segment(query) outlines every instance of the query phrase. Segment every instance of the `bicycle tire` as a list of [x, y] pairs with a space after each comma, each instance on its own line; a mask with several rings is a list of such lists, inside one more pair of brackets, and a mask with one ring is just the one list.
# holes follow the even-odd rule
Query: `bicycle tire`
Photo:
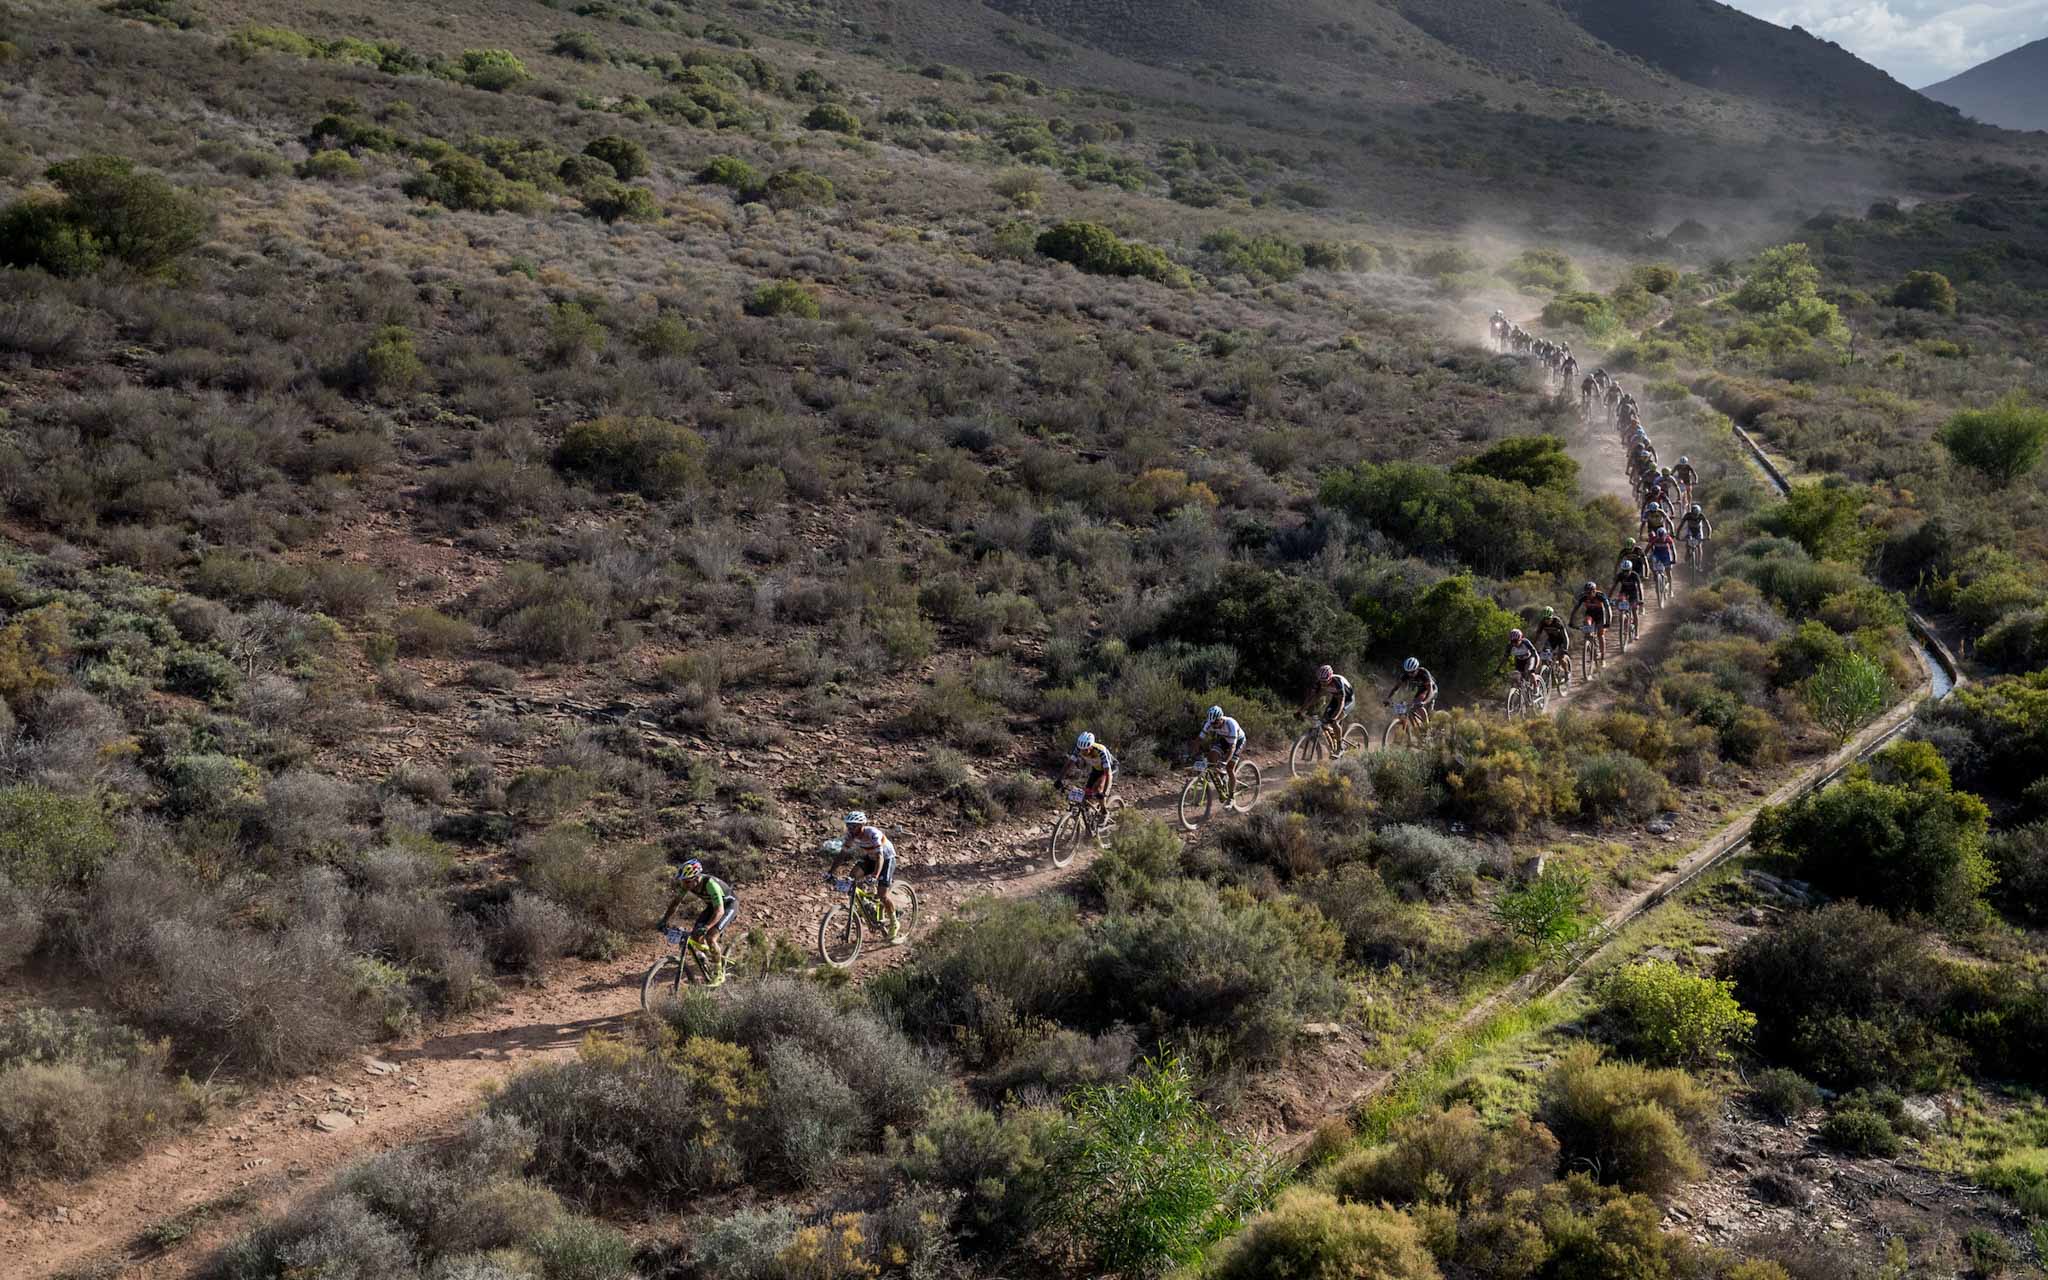
[[1413, 727], [1406, 717], [1394, 717], [1383, 730], [1381, 737], [1381, 749], [1386, 750], [1398, 746], [1404, 749], [1412, 749], [1415, 745]]
[[920, 899], [914, 886], [909, 882], [900, 878], [892, 882], [891, 891], [897, 902], [898, 942], [908, 942], [919, 923]]
[[1080, 833], [1083, 827], [1082, 816], [1080, 808], [1072, 806], [1056, 820], [1048, 839], [1048, 855], [1054, 868], [1063, 868], [1071, 862], [1079, 844]]
[[[1245, 760], [1238, 763], [1234, 769], [1235, 788], [1229, 806], [1234, 812], [1246, 813], [1256, 803], [1262, 787], [1262, 777], [1258, 767], [1253, 761]], [[1249, 773], [1249, 785], [1244, 779]]]
[[824, 963], [833, 968], [846, 968], [858, 958], [864, 941], [863, 924], [858, 913], [854, 911], [850, 902], [840, 902], [824, 913], [819, 922], [818, 943], [819, 954]]
[[1319, 725], [1296, 739], [1290, 750], [1288, 763], [1291, 777], [1299, 777], [1306, 772], [1310, 772], [1327, 758], [1328, 750], [1326, 736]]
[[1371, 735], [1364, 725], [1354, 721], [1347, 725], [1340, 740], [1342, 749], [1346, 754], [1369, 750], [1371, 743]]
[[1107, 803], [1107, 816], [1096, 832], [1096, 844], [1105, 847], [1121, 821], [1126, 808], [1126, 802], [1122, 796], [1112, 796]]
[[[665, 1000], [671, 1002], [679, 998], [684, 971], [679, 957], [673, 954], [665, 954], [649, 969], [643, 981], [641, 996], [641, 1006], [644, 1012], [659, 1013], [658, 1005]], [[672, 967], [674, 972], [672, 978], [667, 975]]]
[[[1197, 830], [1202, 822], [1207, 820], [1213, 808], [1214, 788], [1210, 786], [1206, 772], [1193, 775], [1184, 786], [1179, 798], [1177, 814], [1179, 822], [1184, 830], [1192, 832]], [[1191, 817], [1197, 811], [1199, 816]]]

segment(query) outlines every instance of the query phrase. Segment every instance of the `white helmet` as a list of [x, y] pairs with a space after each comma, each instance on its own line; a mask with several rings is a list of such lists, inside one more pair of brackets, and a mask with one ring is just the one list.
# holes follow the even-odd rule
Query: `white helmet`
[[1619, 567], [1619, 572], [1624, 573], [1633, 572], [1636, 566], [1633, 560], [1623, 560]]
[[1418, 659], [1411, 656], [1404, 660], [1402, 667], [1403, 672], [1407, 674], [1413, 674], [1421, 667]]
[[1223, 717], [1223, 710], [1220, 706], [1212, 705], [1205, 713], [1205, 723], [1213, 722]]
[[1703, 514], [1703, 509], [1700, 503], [1693, 503], [1689, 508], [1689, 513], [1695, 515], [1699, 515]]
[[843, 821], [846, 826], [856, 826], [865, 825], [868, 821], [868, 815], [863, 811], [855, 810], [845, 814]]
[[1678, 465], [1689, 465], [1689, 457], [1682, 455], [1678, 460]]
[[1084, 731], [1078, 735], [1075, 741], [1075, 750], [1084, 751], [1095, 745], [1096, 739], [1094, 733]]

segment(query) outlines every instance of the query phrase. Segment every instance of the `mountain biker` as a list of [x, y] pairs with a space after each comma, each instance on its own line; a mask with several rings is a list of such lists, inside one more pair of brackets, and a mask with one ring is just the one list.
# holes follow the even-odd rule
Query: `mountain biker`
[[1635, 561], [1641, 558], [1641, 550], [1637, 537], [1628, 537], [1617, 561], [1617, 573], [1622, 563]]
[[1580, 387], [1582, 416], [1590, 414], [1591, 407], [1596, 390], [1596, 384], [1594, 378], [1589, 375], [1582, 380]]
[[1533, 692], [1536, 688], [1536, 673], [1541, 663], [1541, 656], [1534, 643], [1519, 627], [1509, 633], [1507, 656], [1514, 668], [1517, 683], [1525, 689]]
[[1320, 699], [1324, 704], [1318, 717], [1321, 727], [1327, 731], [1335, 728], [1342, 719], [1351, 712], [1355, 703], [1355, 692], [1351, 682], [1334, 671], [1332, 666], [1326, 664], [1319, 667], [1315, 674], [1315, 682], [1300, 708], [1303, 713], [1309, 712]]
[[1413, 691], [1409, 701], [1412, 712], [1425, 724], [1433, 711], [1435, 699], [1439, 690], [1432, 673], [1413, 656], [1405, 659], [1394, 683], [1386, 693], [1385, 700], [1390, 702], [1405, 688]]
[[1564, 619], [1556, 614], [1554, 607], [1546, 606], [1535, 628], [1535, 639], [1539, 650], [1546, 660], [1555, 660], [1558, 655], [1563, 655], [1568, 663], [1569, 645], [1569, 630]]
[[1681, 456], [1672, 469], [1672, 474], [1682, 488], [1682, 501], [1690, 503], [1699, 480], [1699, 473], [1686, 456]]
[[1604, 636], [1612, 614], [1611, 602], [1595, 581], [1586, 581], [1576, 599], [1568, 619], [1568, 623], [1582, 614], [1594, 628], [1596, 648], [1599, 657], [1604, 660]]
[[1579, 367], [1575, 357], [1571, 356], [1567, 349], [1559, 368], [1560, 384], [1568, 389], [1577, 376]]
[[1643, 507], [1641, 519], [1641, 531], [1646, 535], [1668, 527], [1670, 523], [1670, 514], [1663, 504], [1654, 499]]
[[1603, 394], [1609, 381], [1609, 376], [1603, 368], [1596, 368], [1592, 376], [1595, 383]]
[[1224, 794], [1227, 800], [1234, 794], [1235, 767], [1246, 746], [1247, 736], [1239, 722], [1225, 714], [1220, 706], [1211, 706], [1206, 710], [1204, 722], [1193, 746], [1208, 762], [1212, 769], [1220, 768]]
[[1649, 539], [1649, 558], [1654, 571], [1661, 568], [1668, 576], [1676, 561], [1677, 544], [1670, 528], [1664, 528], [1652, 533]]
[[1692, 554], [1696, 556], [1703, 552], [1703, 545], [1711, 536], [1712, 527], [1700, 504], [1694, 502], [1679, 520], [1679, 533], [1688, 545]]
[[726, 962], [722, 938], [736, 916], [739, 901], [730, 886], [717, 877], [707, 874], [700, 860], [692, 858], [684, 862], [675, 874], [672, 898], [656, 928], [674, 943], [681, 943], [683, 936], [680, 930], [671, 931], [670, 922], [683, 903], [686, 896], [694, 895], [703, 899], [705, 904], [691, 930], [691, 935], [702, 935], [717, 960], [717, 974], [708, 985], [721, 986], [726, 980]]
[[894, 877], [896, 852], [891, 841], [879, 827], [870, 824], [864, 811], [855, 810], [846, 814], [843, 820], [845, 835], [841, 850], [843, 858], [860, 861], [860, 873], [872, 879], [878, 896], [882, 921], [888, 932], [888, 941], [891, 945], [900, 940], [901, 934], [891, 890]]
[[1627, 608], [1635, 611], [1639, 620], [1642, 615], [1644, 583], [1635, 562], [1624, 560], [1608, 593]]
[[1063, 786], [1068, 776], [1077, 768], [1086, 769], [1087, 780], [1084, 786], [1084, 802], [1096, 805], [1099, 809], [1105, 807], [1112, 790], [1117, 763], [1113, 754], [1092, 732], [1084, 731], [1077, 736], [1073, 751], [1069, 756], [1057, 782]]
[[1675, 509], [1677, 498], [1678, 482], [1669, 467], [1663, 467], [1651, 480], [1652, 493], [1666, 508]]

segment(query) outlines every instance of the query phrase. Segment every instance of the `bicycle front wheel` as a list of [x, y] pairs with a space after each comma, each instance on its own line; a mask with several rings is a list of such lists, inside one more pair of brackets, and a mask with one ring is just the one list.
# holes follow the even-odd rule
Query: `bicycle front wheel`
[[860, 953], [863, 941], [863, 924], [850, 902], [841, 902], [830, 909], [821, 917], [818, 938], [819, 953], [824, 963], [835, 968], [843, 968], [853, 963]]
[[1387, 724], [1381, 735], [1381, 746], [1383, 750], [1395, 747], [1411, 748], [1415, 745], [1413, 727], [1406, 717], [1396, 717]]
[[1302, 735], [1294, 742], [1289, 755], [1290, 776], [1297, 777], [1312, 771], [1326, 759], [1328, 754], [1328, 739], [1319, 726]]
[[1201, 823], [1208, 819], [1213, 804], [1214, 790], [1211, 786], [1206, 772], [1192, 776], [1185, 785], [1179, 799], [1178, 808], [1178, 819], [1183, 829], [1191, 832], [1197, 830]]
[[1370, 735], [1365, 726], [1353, 721], [1344, 730], [1341, 742], [1342, 751], [1347, 754], [1365, 751], [1370, 747]]
[[1048, 841], [1048, 852], [1051, 863], [1056, 868], [1063, 868], [1070, 863], [1078, 847], [1083, 825], [1083, 815], [1079, 807], [1071, 807], [1056, 820]]
[[1506, 715], [1510, 720], [1518, 718], [1527, 710], [1524, 690], [1518, 686], [1509, 688], [1506, 699]]
[[648, 1013], [659, 1014], [666, 1005], [673, 1003], [679, 998], [684, 972], [680, 959], [674, 955], [665, 955], [650, 968], [644, 979], [641, 996], [642, 1009]]
[[1235, 788], [1230, 807], [1240, 813], [1248, 811], [1256, 802], [1262, 785], [1261, 774], [1256, 764], [1248, 760], [1239, 762], [1234, 771]]

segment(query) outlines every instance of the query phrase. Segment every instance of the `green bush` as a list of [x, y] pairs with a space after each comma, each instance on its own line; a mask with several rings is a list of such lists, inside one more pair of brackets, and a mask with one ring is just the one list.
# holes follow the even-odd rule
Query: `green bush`
[[1563, 293], [1583, 284], [1582, 277], [1569, 256], [1560, 250], [1538, 248], [1523, 251], [1501, 271], [1503, 277], [1527, 291], [1534, 293]]
[[554, 826], [527, 839], [518, 849], [522, 881], [532, 889], [567, 908], [592, 925], [622, 931], [639, 930], [658, 918], [664, 897], [664, 857], [657, 846], [613, 840], [595, 840], [580, 826]]
[[1670, 785], [1664, 775], [1637, 757], [1626, 752], [1610, 751], [1585, 758], [1575, 765], [1576, 790], [1583, 812], [1602, 819], [1645, 820], [1661, 811], [1668, 801]]
[[998, 1115], [942, 1093], [927, 1121], [897, 1138], [890, 1149], [891, 1165], [909, 1184], [945, 1188], [962, 1197], [954, 1215], [968, 1247], [996, 1255], [1026, 1238], [1036, 1226], [1047, 1192], [1047, 1159], [1061, 1132], [1061, 1118], [1047, 1109], [1010, 1107]]
[[759, 175], [753, 167], [737, 157], [726, 155], [713, 156], [697, 174], [697, 180], [702, 183], [725, 186], [737, 192], [753, 190], [760, 185]]
[[1150, 1064], [1127, 1083], [1082, 1089], [1066, 1100], [1068, 1120], [1048, 1162], [1047, 1225], [1080, 1251], [1094, 1271], [1146, 1276], [1193, 1263], [1208, 1245], [1234, 1232], [1267, 1195], [1273, 1174], [1254, 1146], [1238, 1141], [1222, 1130], [1197, 1101], [1186, 1069], [1173, 1060]]
[[562, 473], [609, 489], [640, 493], [651, 498], [673, 497], [694, 488], [703, 480], [706, 445], [695, 431], [657, 418], [614, 416], [579, 422], [568, 429], [553, 455], [554, 464]]
[[582, 185], [578, 194], [587, 213], [609, 224], [624, 221], [646, 222], [659, 220], [663, 209], [652, 191], [648, 188], [600, 178]]
[[798, 281], [784, 280], [760, 285], [749, 294], [744, 303], [744, 309], [748, 315], [759, 317], [792, 317], [808, 320], [817, 320], [821, 314], [820, 300], [812, 289]]
[[1829, 733], [1843, 745], [1883, 710], [1894, 693], [1892, 682], [1883, 669], [1859, 652], [1847, 651], [1823, 663], [1800, 687], [1800, 697], [1815, 722]]
[[95, 154], [51, 166], [44, 175], [63, 195], [56, 201], [31, 196], [0, 211], [0, 264], [17, 267], [40, 267], [56, 275], [86, 275], [111, 258], [144, 273], [160, 272], [202, 241], [211, 219], [199, 201], [155, 174], [137, 171], [129, 159]]
[[1958, 302], [1956, 290], [1948, 277], [1938, 271], [1916, 270], [1908, 273], [1891, 294], [1892, 305], [1904, 308], [1931, 311], [1950, 316], [1956, 313]]
[[579, 61], [594, 63], [603, 63], [609, 60], [609, 54], [599, 38], [590, 32], [567, 31], [556, 35], [550, 49], [552, 53]]
[[1980, 473], [2001, 486], [2008, 486], [2037, 467], [2048, 440], [2048, 410], [2030, 407], [2015, 392], [1989, 409], [1956, 413], [1935, 436], [1956, 462]]
[[1453, 474], [1479, 475], [1517, 484], [1529, 489], [1552, 489], [1568, 494], [1575, 492], [1580, 464], [1569, 454], [1565, 441], [1556, 435], [1538, 434], [1510, 438], [1456, 464], [1450, 469]]
[[1162, 251], [1152, 246], [1124, 241], [1108, 228], [1094, 222], [1063, 222], [1042, 233], [1034, 246], [1039, 255], [1068, 263], [1087, 273], [1124, 277], [1139, 276], [1175, 287], [1184, 287], [1189, 283], [1186, 271], [1170, 262]]
[[393, 620], [392, 629], [399, 653], [406, 656], [448, 657], [463, 654], [474, 647], [477, 630], [473, 624], [426, 606], [415, 606], [400, 610]]
[[303, 178], [325, 181], [357, 181], [365, 176], [366, 171], [362, 163], [347, 151], [339, 149], [318, 150], [298, 165], [298, 175]]
[[451, 152], [434, 159], [426, 172], [414, 175], [403, 184], [402, 190], [409, 197], [433, 201], [451, 209], [484, 212], [528, 212], [538, 209], [543, 202], [540, 192], [528, 183], [509, 182], [499, 172], [475, 157]]
[[1418, 1225], [1400, 1210], [1338, 1201], [1325, 1193], [1298, 1187], [1285, 1193], [1271, 1210], [1255, 1218], [1219, 1250], [1208, 1273], [1218, 1280], [1299, 1280], [1304, 1277], [1355, 1277], [1366, 1280], [1439, 1280], [1440, 1273]]
[[1461, 1103], [1442, 1110], [1429, 1110], [1396, 1123], [1386, 1145], [1361, 1151], [1332, 1166], [1325, 1176], [1327, 1184], [1347, 1201], [1400, 1204], [1442, 1203], [1461, 1210], [1498, 1204], [1514, 1191], [1540, 1186], [1549, 1181], [1556, 1167], [1560, 1147], [1547, 1128], [1522, 1115], [1506, 1126], [1488, 1127], [1470, 1105]]
[[99, 798], [92, 794], [66, 794], [31, 785], [0, 786], [0, 875], [15, 885], [31, 889], [80, 887], [90, 882], [118, 845], [118, 838]]
[[1733, 982], [1690, 973], [1667, 959], [1619, 967], [1601, 986], [1602, 1007], [1624, 1051], [1661, 1065], [1708, 1066], [1728, 1058], [1729, 1047], [1747, 1039], [1757, 1020], [1734, 999]]
[[1994, 832], [1986, 844], [1986, 853], [1996, 873], [1995, 896], [1999, 907], [2012, 918], [2036, 925], [2048, 922], [2048, 821], [2037, 822]]
[[427, 369], [416, 351], [411, 332], [401, 325], [389, 325], [381, 327], [352, 364], [350, 382], [359, 389], [385, 400], [396, 399], [411, 393], [427, 379]]
[[1949, 698], [1923, 707], [1919, 716], [1923, 732], [1937, 742], [1961, 782], [1984, 794], [2018, 799], [2027, 785], [2048, 774], [2048, 671], [2028, 675], [1976, 680], [1957, 688]]
[[[1245, 566], [1234, 566], [1214, 582], [1180, 596], [1139, 644], [1176, 642], [1195, 647], [1226, 646], [1238, 656], [1233, 676], [1290, 700], [1298, 698], [1320, 663], [1347, 664], [1362, 655], [1367, 635], [1364, 625], [1345, 611], [1328, 588], [1312, 578]], [[1278, 618], [1288, 619], [1285, 627], [1270, 624]]]
[[1819, 1088], [1797, 1072], [1783, 1068], [1768, 1068], [1758, 1073], [1751, 1083], [1749, 1098], [1752, 1105], [1758, 1112], [1780, 1123], [1788, 1123], [1801, 1117], [1820, 1105], [1822, 1098]]
[[1567, 1049], [1544, 1085], [1542, 1118], [1556, 1136], [1565, 1159], [1592, 1167], [1600, 1180], [1648, 1195], [1664, 1195], [1699, 1176], [1703, 1169], [1694, 1146], [1717, 1114], [1712, 1092], [1683, 1071], [1647, 1068], [1631, 1063], [1603, 1062], [1597, 1047], [1579, 1043]]
[[[1856, 767], [1842, 782], [1781, 807], [1766, 807], [1757, 816], [1754, 839], [1758, 850], [1793, 861], [1801, 875], [1831, 894], [1857, 899], [1896, 913], [1916, 912], [1959, 919], [1993, 882], [1993, 871], [1983, 851], [1989, 812], [1978, 797], [1953, 790], [1946, 766], [1927, 743], [1899, 741], [1878, 754], [1869, 765]], [[1901, 780], [1886, 782], [1886, 769]]]
[[1542, 952], [1556, 952], [1576, 941], [1589, 927], [1587, 891], [1590, 878], [1583, 872], [1549, 865], [1537, 879], [1497, 897], [1494, 909], [1495, 916], [1518, 940]]
[[82, 1178], [111, 1160], [137, 1155], [152, 1138], [198, 1115], [198, 1091], [178, 1089], [164, 1074], [168, 1045], [152, 1041], [90, 1009], [60, 1011], [30, 1006], [0, 1015], [0, 1187], [27, 1178]]
[[1253, 280], [1288, 281], [1299, 275], [1307, 267], [1306, 255], [1302, 247], [1272, 236], [1247, 236], [1233, 229], [1226, 228], [1213, 233], [1203, 239], [1200, 246], [1204, 252], [1213, 255], [1218, 271], [1243, 275]]
[[1876, 1111], [1860, 1107], [1847, 1107], [1835, 1110], [1821, 1125], [1820, 1135], [1823, 1142], [1853, 1156], [1890, 1158], [1897, 1155], [1901, 1149], [1900, 1138], [1887, 1118]]
[[648, 155], [641, 143], [614, 134], [601, 136], [586, 144], [581, 154], [609, 164], [618, 180], [627, 181], [649, 174], [650, 168]]
[[[1511, 834], [1538, 823], [1570, 815], [1578, 808], [1575, 784], [1556, 722], [1547, 718], [1511, 723], [1475, 715], [1451, 719], [1438, 755], [1449, 811], [1482, 831]], [[1534, 907], [1536, 899], [1515, 898], [1514, 911]], [[1567, 889], [1564, 881], [1541, 887], [1544, 895]]]
[[530, 74], [520, 59], [510, 51], [502, 49], [473, 49], [462, 52], [460, 63], [462, 81], [470, 86], [494, 92], [500, 92], [517, 86], [530, 78]]
[[1609, 300], [1598, 293], [1587, 292], [1564, 293], [1545, 304], [1541, 313], [1544, 324], [1552, 328], [1575, 328], [1595, 337], [1604, 337], [1613, 334], [1621, 325]]
[[829, 206], [837, 202], [837, 192], [831, 180], [823, 175], [797, 166], [774, 173], [758, 188], [749, 188], [743, 195], [748, 201], [765, 203], [778, 209], [815, 208]]
[[847, 135], [856, 135], [860, 132], [861, 122], [849, 109], [837, 103], [819, 103], [804, 117], [803, 124], [807, 130], [824, 131]]
[[1919, 933], [1867, 907], [1845, 902], [1788, 920], [1782, 927], [1752, 936], [1730, 956], [1728, 968], [1738, 1002], [1757, 1017], [1756, 1045], [1767, 1056], [1834, 1088], [1888, 1082], [1916, 1085], [1940, 1080], [1960, 1058], [1961, 1048], [1938, 1028], [1953, 985]]
[[1975, 656], [1994, 669], [2007, 672], [2025, 672], [2048, 667], [2048, 607], [2018, 610], [2002, 619], [1986, 631], [1978, 643]]

